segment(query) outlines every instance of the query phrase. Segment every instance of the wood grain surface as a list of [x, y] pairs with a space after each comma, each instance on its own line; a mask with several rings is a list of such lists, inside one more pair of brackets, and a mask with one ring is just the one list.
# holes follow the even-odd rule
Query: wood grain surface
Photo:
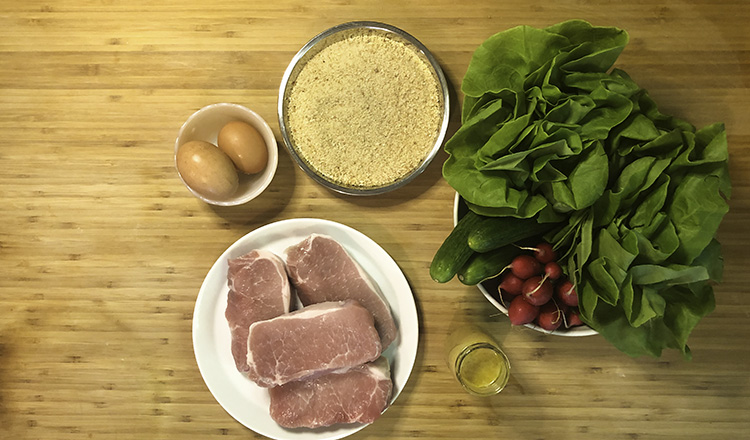
[[[586, 1], [375, 1], [335, 0], [216, 1], [10, 0], [0, 2], [0, 416], [0, 439], [151, 439], [264, 438], [230, 418], [206, 388], [194, 359], [191, 335], [193, 309], [200, 285], [212, 264], [227, 247], [252, 229], [284, 218], [319, 217], [352, 226], [378, 242], [398, 263], [412, 286], [420, 318], [419, 351], [411, 378], [395, 404], [375, 423], [350, 438], [561, 439], [741, 439], [750, 433], [750, 270], [750, 236], [750, 3], [744, 0]], [[436, 284], [427, 273], [433, 254], [452, 227], [453, 190], [441, 177], [442, 152], [422, 176], [398, 191], [368, 198], [343, 197], [319, 187], [296, 166], [280, 144], [280, 162], [274, 181], [263, 195], [247, 205], [222, 209], [201, 203], [184, 188], [173, 167], [173, 144], [179, 127], [192, 112], [214, 102], [235, 102], [252, 108], [268, 121], [280, 141], [276, 112], [278, 84], [291, 57], [314, 35], [335, 24], [353, 20], [377, 20], [401, 27], [424, 43], [440, 62], [455, 92], [451, 132], [457, 129], [461, 82], [474, 48], [492, 34], [520, 24], [542, 27], [575, 17], [628, 30], [631, 40], [617, 64], [652, 94], [662, 110], [701, 126], [714, 122], [726, 123], [734, 195], [719, 234], [727, 264], [723, 283], [716, 288], [716, 310], [698, 324], [689, 341], [694, 357], [689, 363], [672, 351], [659, 358], [629, 358], [600, 337], [562, 338], [513, 327], [475, 289], [456, 282]], [[463, 322], [476, 322], [499, 338], [513, 365], [509, 387], [493, 398], [470, 397], [454, 382], [442, 358], [448, 328]]]

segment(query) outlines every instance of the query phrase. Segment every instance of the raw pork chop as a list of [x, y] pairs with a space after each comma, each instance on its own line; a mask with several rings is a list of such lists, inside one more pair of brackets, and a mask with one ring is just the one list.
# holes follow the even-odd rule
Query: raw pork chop
[[372, 315], [356, 301], [319, 303], [269, 320], [256, 322], [249, 328], [247, 362], [250, 368], [247, 376], [261, 387], [277, 386], [292, 381], [326, 373], [335, 370], [365, 363], [378, 358], [381, 353], [381, 345]]
[[375, 325], [379, 333], [384, 351], [397, 337], [397, 328], [388, 306], [378, 288], [369, 276], [338, 242], [329, 236], [313, 234], [304, 240], [286, 250], [287, 269], [302, 304], [306, 305], [329, 301], [356, 300], [372, 313], [375, 319]]
[[392, 391], [392, 384], [387, 358], [381, 357], [375, 362], [335, 371], [312, 379], [291, 382], [281, 386], [270, 389], [270, 415], [279, 425], [289, 428], [305, 427], [312, 428], [327, 426], [340, 423], [371, 423], [377, 419], [388, 406]]
[[232, 353], [237, 369], [244, 373], [248, 371], [247, 358], [247, 338], [250, 325], [257, 321], [273, 318], [288, 312], [290, 308], [291, 298], [291, 286], [289, 282], [283, 260], [271, 252], [263, 250], [254, 250], [244, 255], [228, 261], [228, 272], [227, 277], [229, 289], [225, 314], [232, 336]]

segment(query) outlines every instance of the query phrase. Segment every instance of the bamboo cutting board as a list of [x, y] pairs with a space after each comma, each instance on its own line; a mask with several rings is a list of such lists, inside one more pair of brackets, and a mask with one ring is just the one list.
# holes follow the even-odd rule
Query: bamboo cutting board
[[[750, 174], [750, 4], [743, 0], [714, 1], [503, 1], [272, 1], [25, 1], [8, 1], [0, 4], [0, 266], [0, 439], [86, 439], [263, 438], [236, 422], [218, 404], [201, 379], [193, 353], [191, 327], [196, 295], [209, 268], [229, 245], [256, 227], [286, 218], [319, 217], [349, 225], [378, 242], [399, 265], [412, 287], [419, 314], [419, 348], [413, 372], [402, 394], [380, 420], [350, 438], [453, 438], [584, 439], [745, 438], [750, 431], [749, 320], [748, 233]], [[573, 17], [628, 30], [631, 41], [617, 63], [659, 102], [661, 110], [701, 126], [723, 121], [727, 128], [733, 189], [730, 211], [719, 230], [726, 266], [723, 283], [716, 288], [716, 310], [698, 325], [689, 342], [695, 358], [688, 363], [671, 351], [658, 358], [628, 358], [600, 337], [560, 338], [512, 327], [475, 289], [456, 282], [438, 284], [429, 279], [428, 267], [436, 249], [452, 228], [453, 191], [441, 177], [442, 152], [424, 174], [401, 190], [382, 196], [354, 199], [323, 190], [296, 167], [281, 145], [279, 167], [273, 183], [261, 197], [242, 207], [220, 208], [204, 205], [183, 187], [173, 167], [173, 144], [179, 127], [192, 112], [214, 102], [235, 102], [250, 107], [267, 120], [280, 141], [276, 112], [278, 85], [290, 59], [310, 38], [331, 26], [351, 20], [378, 20], [404, 29], [424, 43], [440, 62], [453, 89], [452, 133], [458, 128], [460, 84], [474, 49], [491, 34], [522, 24], [544, 27]], [[447, 331], [463, 322], [477, 322], [499, 338], [513, 366], [507, 390], [492, 398], [471, 398], [454, 382], [443, 359]]]

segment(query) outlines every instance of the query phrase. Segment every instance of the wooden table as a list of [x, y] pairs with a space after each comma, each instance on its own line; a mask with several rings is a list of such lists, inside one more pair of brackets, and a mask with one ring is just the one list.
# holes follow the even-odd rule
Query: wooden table
[[[0, 266], [0, 437], [7, 439], [95, 439], [262, 438], [230, 418], [209, 392], [196, 366], [191, 339], [192, 314], [199, 287], [210, 266], [231, 243], [261, 225], [284, 219], [315, 216], [352, 226], [377, 241], [398, 263], [412, 286], [420, 318], [419, 348], [414, 370], [401, 396], [379, 421], [351, 438], [656, 439], [676, 438], [739, 439], [750, 433], [750, 308], [747, 229], [750, 212], [750, 6], [745, 0], [649, 2], [519, 1], [221, 1], [8, 1], [0, 5]], [[386, 22], [412, 33], [434, 53], [457, 91], [473, 51], [489, 35], [520, 24], [544, 27], [572, 17], [627, 29], [632, 40], [617, 63], [654, 96], [663, 111], [701, 126], [721, 120], [727, 124], [734, 191], [730, 210], [719, 231], [726, 261], [725, 281], [716, 290], [716, 310], [699, 324], [689, 340], [695, 358], [689, 363], [672, 351], [659, 358], [629, 358], [600, 337], [562, 338], [513, 327], [473, 288], [458, 283], [436, 284], [427, 273], [433, 254], [451, 228], [453, 190], [441, 177], [442, 152], [422, 176], [398, 191], [377, 197], [356, 198], [337, 195], [318, 186], [295, 165], [281, 145], [278, 172], [269, 189], [258, 199], [241, 207], [217, 208], [201, 203], [184, 188], [173, 168], [173, 141], [182, 122], [199, 107], [216, 102], [236, 102], [254, 109], [269, 122], [280, 140], [276, 118], [277, 87], [292, 56], [312, 35], [341, 22], [366, 19]], [[442, 359], [448, 327], [470, 321], [479, 323], [498, 337], [514, 365], [510, 385], [493, 398], [472, 398], [455, 383]], [[457, 104], [451, 130], [457, 129]]]

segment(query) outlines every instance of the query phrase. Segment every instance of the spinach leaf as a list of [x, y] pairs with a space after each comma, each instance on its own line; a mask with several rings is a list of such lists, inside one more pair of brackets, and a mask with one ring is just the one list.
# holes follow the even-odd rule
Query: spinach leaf
[[567, 273], [577, 286], [582, 320], [623, 351], [633, 356], [648, 355], [659, 356], [664, 348], [678, 349], [689, 359], [688, 336], [700, 319], [714, 309], [713, 283], [721, 281], [723, 262], [716, 232], [727, 210], [731, 189], [728, 168], [728, 149], [724, 125], [717, 123], [698, 130], [690, 123], [660, 112], [655, 102], [626, 72], [613, 67], [628, 41], [627, 32], [616, 28], [594, 26], [582, 20], [571, 20], [543, 29], [521, 26], [492, 35], [475, 51], [463, 81], [462, 127], [444, 145], [449, 156], [443, 167], [443, 177], [464, 198], [471, 210], [481, 215], [534, 218], [539, 222], [560, 222], [564, 225], [548, 234]]

